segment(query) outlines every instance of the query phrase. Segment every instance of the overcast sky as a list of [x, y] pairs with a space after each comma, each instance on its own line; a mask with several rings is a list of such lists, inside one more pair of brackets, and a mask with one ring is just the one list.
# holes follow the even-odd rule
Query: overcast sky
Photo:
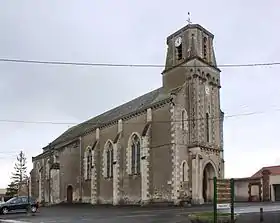
[[[218, 64], [238, 64], [272, 62], [280, 62], [279, 25], [280, 17], [279, 10], [280, 4], [278, 0], [263, 1], [243, 0], [227, 1], [222, 0], [210, 1], [206, 0], [202, 1], [124, 0], [113, 1], [81, 0], [47, 0], [43, 1], [31, 0], [0, 0], [0, 58], [36, 60], [51, 60], [105, 63], [148, 64], [164, 64], [166, 51], [166, 37], [186, 24], [188, 10], [194, 23], [198, 23], [211, 31], [215, 36], [215, 50]], [[0, 100], [1, 104], [0, 119], [33, 121], [80, 122], [136, 97], [144, 93], [161, 86], [161, 68], [150, 68], [86, 67], [22, 64], [0, 62]], [[221, 80], [222, 84], [221, 97], [222, 108], [226, 115], [254, 112], [264, 112], [264, 114], [226, 118], [224, 124], [224, 141], [226, 177], [245, 177], [251, 175], [263, 166], [280, 164], [279, 139], [280, 102], [279, 74], [280, 66], [269, 66], [271, 67], [222, 68]], [[42, 148], [70, 126], [66, 125], [7, 123], [0, 121], [0, 137], [1, 141], [0, 156], [0, 189], [8, 184], [16, 156], [21, 149], [27, 153], [29, 171], [31, 167], [31, 157], [40, 153]]]

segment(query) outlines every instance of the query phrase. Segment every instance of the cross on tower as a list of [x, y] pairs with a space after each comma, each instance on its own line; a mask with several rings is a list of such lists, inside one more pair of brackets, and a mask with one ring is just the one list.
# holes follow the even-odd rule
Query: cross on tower
[[188, 19], [187, 20], [188, 24], [191, 24], [192, 23], [191, 20], [190, 16], [190, 12], [188, 12]]

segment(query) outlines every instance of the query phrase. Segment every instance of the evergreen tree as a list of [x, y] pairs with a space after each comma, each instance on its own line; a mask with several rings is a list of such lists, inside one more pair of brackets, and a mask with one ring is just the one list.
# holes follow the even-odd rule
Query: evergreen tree
[[18, 193], [20, 189], [22, 184], [27, 180], [27, 168], [26, 164], [27, 160], [25, 155], [23, 151], [20, 151], [19, 155], [17, 156], [17, 160], [14, 167], [14, 172], [12, 172], [12, 176], [11, 179], [12, 181], [8, 186], [6, 195], [9, 196], [14, 196]]
[[13, 197], [18, 194], [18, 186], [13, 182], [12, 182], [8, 185], [7, 190], [5, 195], [8, 197]]

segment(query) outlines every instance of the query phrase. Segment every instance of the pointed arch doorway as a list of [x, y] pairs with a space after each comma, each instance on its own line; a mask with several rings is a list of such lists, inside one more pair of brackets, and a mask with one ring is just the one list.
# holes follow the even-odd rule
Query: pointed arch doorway
[[206, 203], [213, 202], [214, 187], [213, 182], [213, 178], [216, 176], [215, 169], [212, 163], [210, 162], [206, 164], [203, 170], [203, 179], [202, 184], [203, 182], [202, 192], [202, 196], [205, 204]]
[[68, 185], [67, 190], [67, 203], [72, 203], [73, 201], [73, 187], [70, 185]]

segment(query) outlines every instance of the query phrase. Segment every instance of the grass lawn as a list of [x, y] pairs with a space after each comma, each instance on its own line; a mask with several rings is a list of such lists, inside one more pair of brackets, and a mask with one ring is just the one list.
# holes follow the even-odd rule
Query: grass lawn
[[[212, 222], [214, 218], [214, 212], [199, 212], [197, 213], [192, 213], [187, 216], [191, 219], [189, 220], [199, 220], [203, 222]], [[231, 214], [229, 213], [224, 213], [218, 212], [217, 214], [217, 218], [222, 220], [222, 219], [226, 220], [227, 223], [229, 218], [230, 220]], [[236, 215], [237, 217], [236, 213], [234, 217], [236, 220]]]

